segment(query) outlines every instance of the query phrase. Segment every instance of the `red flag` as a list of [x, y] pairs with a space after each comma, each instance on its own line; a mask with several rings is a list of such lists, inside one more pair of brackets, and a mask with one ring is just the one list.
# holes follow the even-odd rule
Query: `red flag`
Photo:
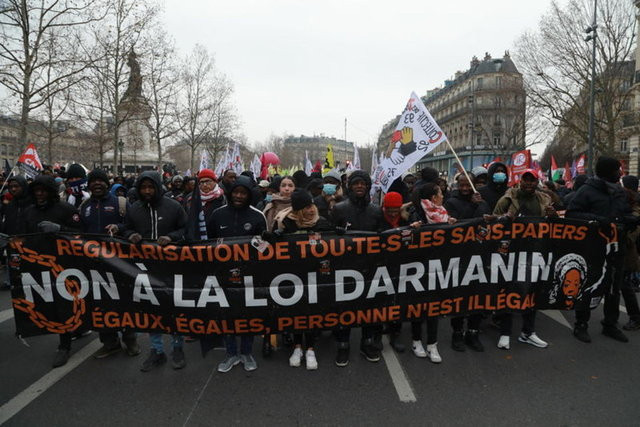
[[563, 180], [565, 181], [565, 185], [568, 184], [570, 184], [572, 181], [571, 169], [568, 162], [566, 162], [565, 165], [564, 169]]
[[553, 155], [551, 155], [551, 167], [552, 175], [554, 171], [558, 169], [558, 167], [555, 159]]
[[527, 169], [531, 168], [531, 155], [530, 150], [523, 150], [512, 154], [511, 160], [510, 181], [511, 185], [517, 184], [519, 182], [521, 174]]
[[34, 144], [29, 144], [25, 150], [19, 158], [17, 162], [17, 166], [25, 173], [25, 175], [33, 177], [37, 175], [43, 168], [38, 155], [36, 148]]

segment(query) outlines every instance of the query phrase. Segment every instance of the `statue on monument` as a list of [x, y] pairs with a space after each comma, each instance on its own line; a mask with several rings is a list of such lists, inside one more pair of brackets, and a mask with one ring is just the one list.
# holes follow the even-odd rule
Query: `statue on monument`
[[122, 99], [129, 99], [134, 100], [142, 98], [142, 80], [140, 68], [140, 65], [137, 60], [137, 55], [132, 47], [129, 53], [127, 64], [130, 68], [130, 72], [128, 86]]

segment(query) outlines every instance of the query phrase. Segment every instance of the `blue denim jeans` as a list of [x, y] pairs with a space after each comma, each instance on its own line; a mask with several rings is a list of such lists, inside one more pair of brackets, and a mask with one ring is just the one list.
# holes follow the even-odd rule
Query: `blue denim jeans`
[[[238, 354], [237, 348], [237, 344], [236, 335], [225, 335], [224, 339], [227, 355], [233, 356]], [[240, 350], [241, 354], [246, 355], [252, 354], [252, 346], [254, 337], [247, 335], [241, 335], [240, 338]]]
[[[158, 353], [164, 353], [163, 343], [163, 339], [162, 338], [164, 334], [160, 334], [150, 333], [149, 335], [151, 343], [151, 347]], [[183, 348], [184, 338], [183, 336], [174, 334], [175, 335], [171, 335], [172, 341], [172, 348]]]

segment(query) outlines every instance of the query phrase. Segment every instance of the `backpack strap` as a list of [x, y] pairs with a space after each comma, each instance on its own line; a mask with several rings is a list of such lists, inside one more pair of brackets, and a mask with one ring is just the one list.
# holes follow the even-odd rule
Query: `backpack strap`
[[122, 218], [124, 218], [126, 216], [127, 206], [127, 200], [125, 197], [119, 196], [118, 197], [118, 201], [119, 213]]

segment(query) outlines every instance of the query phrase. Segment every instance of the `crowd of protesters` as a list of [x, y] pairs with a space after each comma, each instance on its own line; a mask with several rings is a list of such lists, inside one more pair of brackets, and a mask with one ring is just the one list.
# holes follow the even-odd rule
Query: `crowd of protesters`
[[[73, 231], [120, 236], [135, 244], [144, 239], [159, 244], [239, 236], [260, 236], [271, 243], [282, 234], [357, 231], [381, 231], [405, 227], [418, 228], [424, 224], [451, 224], [476, 217], [491, 221], [501, 217], [566, 217], [598, 222], [604, 227], [614, 222], [625, 228], [625, 243], [614, 257], [608, 260], [602, 334], [620, 342], [627, 342], [628, 338], [618, 327], [620, 294], [624, 300], [629, 318], [622, 328], [629, 331], [640, 329], [640, 311], [636, 296], [640, 266], [638, 247], [640, 209], [639, 182], [636, 176], [621, 176], [619, 161], [602, 156], [596, 163], [594, 176], [578, 175], [569, 189], [562, 180], [541, 182], [535, 170], [527, 170], [521, 175], [519, 184], [509, 188], [509, 169], [500, 161], [456, 175], [450, 186], [433, 168], [426, 168], [415, 174], [407, 173], [393, 183], [389, 192], [379, 198], [379, 204], [371, 202], [371, 176], [360, 170], [344, 173], [334, 169], [324, 174], [298, 171], [292, 176], [274, 176], [267, 180], [256, 179], [251, 172], [225, 171], [220, 178], [210, 169], [201, 170], [196, 177], [162, 175], [154, 171], [146, 171], [135, 177], [112, 176], [99, 169], [88, 172], [79, 164], [73, 164], [66, 170], [48, 170], [29, 181], [19, 175], [10, 176], [3, 188], [1, 232], [10, 236], [25, 233]], [[510, 350], [513, 318], [512, 313], [480, 314], [451, 317], [451, 348], [456, 351], [485, 351], [480, 331], [483, 322], [492, 322], [499, 330], [498, 349]], [[381, 355], [383, 334], [389, 334], [389, 345], [398, 353], [407, 350], [401, 339], [402, 322], [361, 326], [359, 351], [368, 362], [379, 362]], [[438, 318], [411, 322], [411, 351], [417, 356], [439, 364], [442, 360], [438, 348]], [[240, 363], [248, 371], [258, 369], [253, 348], [254, 336], [225, 335], [226, 358], [218, 364], [218, 372], [227, 372]], [[315, 346], [320, 330], [283, 335], [280, 341], [291, 348], [289, 366], [300, 367], [304, 359], [307, 370], [318, 368]], [[103, 346], [93, 355], [100, 360], [123, 350], [131, 357], [142, 353], [134, 330], [99, 332]], [[549, 345], [536, 333], [536, 308], [522, 312], [522, 329], [516, 340], [539, 348]], [[149, 371], [167, 362], [162, 334], [150, 334], [150, 348], [140, 370]], [[588, 302], [577, 301], [573, 335], [582, 342], [590, 342], [589, 326], [590, 314]], [[342, 368], [350, 361], [351, 327], [333, 330], [337, 348], [334, 363]], [[185, 367], [184, 336], [170, 335], [171, 363], [175, 370]], [[74, 334], [62, 334], [52, 365], [58, 367], [67, 363]], [[271, 355], [278, 337], [264, 335], [262, 347], [263, 358]], [[198, 220], [194, 224], [189, 214], [197, 206]]]

